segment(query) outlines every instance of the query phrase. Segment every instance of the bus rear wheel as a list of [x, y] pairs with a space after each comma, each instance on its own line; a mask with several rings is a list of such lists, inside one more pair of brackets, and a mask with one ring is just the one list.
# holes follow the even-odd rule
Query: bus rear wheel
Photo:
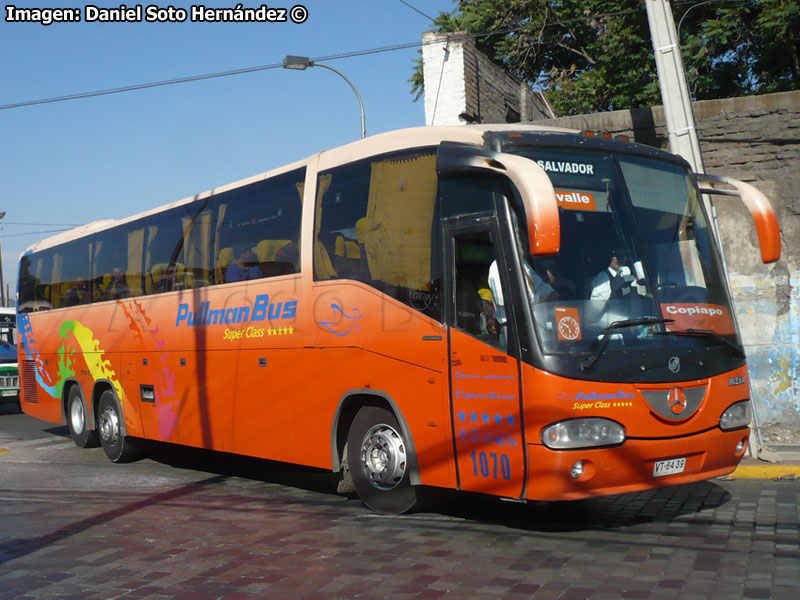
[[70, 390], [68, 395], [66, 417], [71, 439], [77, 447], [82, 448], [96, 447], [98, 443], [97, 433], [89, 428], [88, 411], [79, 388], [77, 385], [73, 385]]
[[407, 444], [402, 435], [400, 426], [393, 413], [383, 408], [365, 405], [356, 415], [349, 431], [347, 447], [348, 460], [354, 487], [364, 503], [372, 510], [382, 513], [402, 514], [411, 510], [417, 505], [417, 489], [410, 484], [409, 456]]
[[107, 457], [114, 463], [123, 463], [132, 461], [138, 456], [138, 452], [130, 438], [124, 435], [122, 426], [123, 417], [112, 391], [106, 390], [102, 394], [98, 403], [98, 427], [100, 442]]

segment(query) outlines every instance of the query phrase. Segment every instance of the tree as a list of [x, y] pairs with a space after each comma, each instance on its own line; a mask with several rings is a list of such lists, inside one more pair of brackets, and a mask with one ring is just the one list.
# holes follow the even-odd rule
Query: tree
[[[437, 18], [434, 26], [441, 32], [466, 31], [474, 35], [477, 48], [517, 78], [545, 91], [556, 112], [563, 115], [651, 106], [661, 101], [645, 5], [639, 0], [460, 0], [456, 9]], [[779, 91], [800, 88], [800, 4], [795, 0], [714, 0], [710, 1], [674, 1], [673, 12], [676, 23], [680, 22], [680, 39], [691, 93], [696, 100]], [[417, 61], [412, 79], [412, 92], [420, 96], [424, 85], [421, 61]]]

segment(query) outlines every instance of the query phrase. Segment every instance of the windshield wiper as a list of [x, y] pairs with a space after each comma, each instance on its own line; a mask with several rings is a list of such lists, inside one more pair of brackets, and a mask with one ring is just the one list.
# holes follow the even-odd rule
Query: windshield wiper
[[605, 328], [599, 340], [600, 346], [596, 352], [591, 356], [586, 358], [581, 364], [581, 370], [586, 371], [593, 369], [600, 357], [604, 352], [610, 339], [609, 333], [613, 330], [630, 327], [648, 325], [668, 323], [674, 321], [674, 319], [668, 319], [653, 317], [643, 317], [641, 318], [631, 319], [612, 322], [609, 326]]
[[661, 335], [692, 336], [705, 337], [710, 337], [730, 347], [742, 358], [747, 358], [743, 350], [735, 344], [727, 339], [722, 335], [712, 330], [689, 328], [688, 329], [676, 330], [667, 330], [657, 333]]

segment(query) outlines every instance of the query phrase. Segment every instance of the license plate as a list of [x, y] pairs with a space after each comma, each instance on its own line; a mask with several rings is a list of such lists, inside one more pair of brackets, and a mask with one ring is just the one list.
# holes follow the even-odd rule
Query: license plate
[[11, 396], [16, 396], [18, 392], [15, 390], [5, 390], [0, 393], [0, 396], [4, 397]]
[[674, 459], [655, 462], [654, 466], [653, 475], [655, 477], [663, 476], [680, 473], [684, 471], [686, 460], [685, 458]]

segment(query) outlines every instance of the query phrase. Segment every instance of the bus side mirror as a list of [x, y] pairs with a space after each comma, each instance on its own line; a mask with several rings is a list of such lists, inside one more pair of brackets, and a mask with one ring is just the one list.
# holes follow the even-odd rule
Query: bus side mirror
[[[700, 192], [703, 194], [739, 197], [750, 212], [755, 225], [760, 247], [762, 262], [769, 263], [777, 261], [781, 254], [780, 229], [776, 215], [770, 202], [764, 194], [754, 187], [746, 183], [725, 177], [712, 175], [694, 173]], [[733, 190], [720, 187], [720, 183], [729, 186]]]
[[495, 173], [507, 177], [516, 188], [522, 201], [529, 238], [529, 254], [534, 255], [552, 255], [558, 252], [560, 244], [560, 224], [556, 196], [550, 179], [545, 172], [536, 162], [520, 156], [497, 152], [467, 144], [443, 141], [437, 151], [436, 169], [439, 176], [451, 176], [467, 174]]

